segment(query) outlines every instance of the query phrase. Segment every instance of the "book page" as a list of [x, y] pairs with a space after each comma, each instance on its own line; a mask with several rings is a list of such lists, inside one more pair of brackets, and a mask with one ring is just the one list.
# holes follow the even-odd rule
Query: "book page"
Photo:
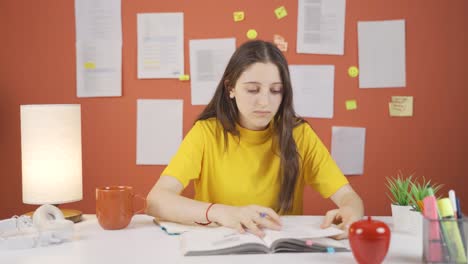
[[266, 245], [269, 247], [278, 239], [308, 239], [329, 237], [341, 234], [344, 232], [334, 226], [324, 229], [320, 228], [321, 219], [312, 219], [306, 216], [282, 216], [281, 219], [282, 225], [282, 229], [278, 231], [267, 229], [264, 230], [265, 234], [264, 240]]
[[265, 252], [269, 251], [268, 250], [265, 245], [264, 241], [255, 235], [248, 233], [241, 234], [237, 231], [230, 228], [222, 227], [218, 228], [212, 228], [193, 230], [186, 232], [181, 235], [181, 247], [184, 255], [191, 252], [204, 252], [206, 253], [201, 255], [209, 255], [208, 251], [220, 251], [223, 249], [238, 247], [244, 245], [247, 251], [250, 244], [254, 248], [255, 248], [254, 244], [260, 245], [261, 247], [265, 247]]

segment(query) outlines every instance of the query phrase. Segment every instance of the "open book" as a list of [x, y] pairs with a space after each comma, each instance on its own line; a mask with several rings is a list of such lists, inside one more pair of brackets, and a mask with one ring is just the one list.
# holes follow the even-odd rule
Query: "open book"
[[181, 247], [183, 255], [189, 256], [236, 254], [270, 253], [283, 252], [346, 252], [350, 251], [349, 246], [342, 241], [335, 240], [329, 237], [344, 233], [343, 231], [335, 227], [324, 229], [320, 229], [321, 219], [315, 217], [305, 216], [281, 216], [282, 226], [280, 231], [264, 229], [265, 235], [262, 239], [250, 233], [240, 234], [235, 230], [224, 227], [195, 227], [189, 226], [184, 230], [183, 225], [175, 225], [164, 222], [160, 222], [161, 227], [169, 234], [181, 233]]

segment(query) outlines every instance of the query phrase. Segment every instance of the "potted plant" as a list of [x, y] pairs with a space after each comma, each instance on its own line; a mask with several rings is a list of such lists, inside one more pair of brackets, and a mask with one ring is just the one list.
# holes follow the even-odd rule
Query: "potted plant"
[[386, 185], [391, 194], [387, 193], [387, 195], [391, 201], [391, 206], [393, 225], [393, 230], [396, 231], [408, 232], [411, 227], [411, 220], [410, 211], [413, 207], [411, 205], [411, 194], [410, 189], [412, 182], [413, 174], [405, 178], [401, 172], [399, 172], [396, 177], [387, 178], [387, 182]]
[[433, 188], [432, 189], [435, 196], [443, 185], [439, 184], [431, 184], [431, 180], [426, 181], [424, 175], [422, 178], [422, 182], [411, 182], [410, 195], [410, 201], [412, 208], [410, 211], [410, 220], [411, 218], [410, 224], [409, 231], [414, 234], [418, 235], [422, 235], [423, 216], [422, 215], [423, 209], [423, 205], [422, 201], [425, 197], [429, 195], [429, 189]]
[[443, 186], [439, 184], [431, 184], [430, 180], [427, 181], [425, 177], [420, 181], [413, 179], [413, 174], [405, 178], [401, 172], [399, 172], [396, 177], [388, 178], [386, 186], [391, 193], [386, 195], [389, 197], [392, 203], [391, 205], [393, 225], [393, 230], [397, 231], [410, 233], [418, 235], [421, 234], [422, 228], [422, 213], [423, 208], [422, 200], [428, 195], [429, 187], [433, 189], [434, 195]]

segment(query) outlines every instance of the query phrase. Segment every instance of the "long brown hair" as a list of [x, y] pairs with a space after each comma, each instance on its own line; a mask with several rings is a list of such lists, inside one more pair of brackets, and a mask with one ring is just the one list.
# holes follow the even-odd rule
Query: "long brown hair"
[[239, 132], [236, 128], [236, 122], [238, 122], [239, 114], [235, 100], [229, 99], [229, 92], [235, 85], [238, 79], [245, 70], [251, 65], [255, 63], [272, 63], [276, 65], [279, 71], [282, 82], [282, 101], [278, 110], [274, 117], [273, 123], [280, 156], [280, 169], [279, 173], [281, 181], [280, 193], [278, 199], [278, 205], [277, 212], [286, 213], [292, 209], [294, 191], [299, 172], [299, 156], [292, 132], [294, 127], [305, 121], [297, 116], [293, 108], [293, 102], [292, 89], [287, 61], [280, 50], [272, 43], [259, 40], [245, 42], [233, 54], [217, 87], [213, 97], [207, 106], [197, 119], [197, 121], [215, 117], [219, 120], [223, 127], [225, 143], [227, 148], [227, 133], [231, 133], [232, 135], [239, 136]]

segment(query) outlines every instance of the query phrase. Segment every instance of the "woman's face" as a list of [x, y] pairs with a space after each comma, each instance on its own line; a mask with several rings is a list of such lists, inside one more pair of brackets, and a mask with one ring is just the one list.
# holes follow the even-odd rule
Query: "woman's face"
[[247, 68], [240, 76], [235, 85], [230, 92], [230, 98], [235, 100], [239, 111], [239, 124], [243, 127], [252, 130], [262, 130], [266, 128], [278, 110], [282, 100], [282, 95], [283, 89], [279, 71], [276, 65], [271, 63], [254, 63]]

